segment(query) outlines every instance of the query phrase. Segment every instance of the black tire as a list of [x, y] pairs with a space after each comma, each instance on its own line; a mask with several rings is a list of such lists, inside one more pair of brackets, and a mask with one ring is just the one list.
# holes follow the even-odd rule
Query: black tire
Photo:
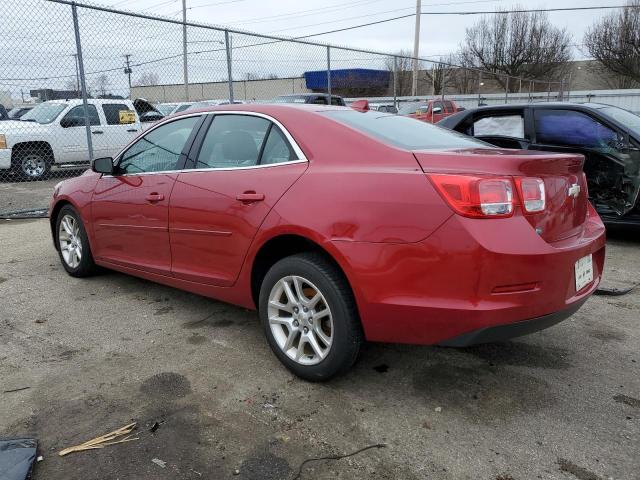
[[[348, 370], [356, 361], [363, 339], [362, 329], [352, 291], [343, 273], [322, 254], [314, 252], [307, 252], [284, 258], [272, 266], [262, 282], [259, 299], [259, 314], [265, 335], [272, 350], [282, 363], [297, 376], [309, 381], [325, 381]], [[320, 362], [312, 365], [304, 365], [289, 357], [278, 344], [271, 329], [268, 312], [269, 297], [273, 289], [280, 280], [293, 275], [302, 277], [314, 284], [324, 297], [333, 319], [332, 333], [332, 341], [327, 354]]]
[[[56, 245], [62, 265], [69, 275], [80, 278], [90, 276], [98, 273], [99, 268], [94, 261], [85, 228], [80, 216], [74, 208], [70, 205], [65, 205], [60, 210], [56, 218], [54, 234]], [[67, 216], [73, 217], [78, 228], [77, 238], [80, 242], [81, 248], [81, 257], [78, 265], [71, 265], [65, 260], [60, 242], [60, 229], [62, 221]]]
[[52, 157], [50, 151], [44, 147], [29, 146], [21, 149], [15, 153], [12, 163], [12, 169], [15, 175], [22, 180], [27, 181], [34, 181], [43, 180], [49, 177], [52, 162]]

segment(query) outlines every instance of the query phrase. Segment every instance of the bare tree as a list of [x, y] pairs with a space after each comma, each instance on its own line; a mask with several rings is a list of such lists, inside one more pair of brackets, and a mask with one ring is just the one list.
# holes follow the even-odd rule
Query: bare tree
[[590, 55], [607, 71], [621, 77], [615, 83], [623, 87], [636, 86], [640, 81], [640, 0], [630, 0], [625, 8], [618, 12], [610, 14], [592, 25], [585, 34], [584, 39], [585, 46]]
[[150, 86], [159, 84], [159, 77], [157, 73], [151, 72], [145, 72], [140, 75], [137, 81], [133, 82], [133, 86]]
[[102, 96], [107, 95], [107, 90], [109, 89], [110, 83], [109, 77], [105, 73], [97, 77], [94, 81], [93, 88], [97, 95]]
[[455, 70], [453, 66], [455, 60], [453, 56], [441, 57], [439, 61], [432, 64], [431, 69], [426, 71], [426, 79], [431, 82], [431, 91], [433, 95], [440, 95], [445, 94], [448, 90], [451, 94], [454, 86], [453, 81]]
[[[395, 56], [396, 79], [397, 83], [396, 90], [398, 96], [406, 96], [411, 95], [412, 87], [412, 73], [413, 65], [411, 57], [412, 57], [412, 53], [407, 50], [400, 50]], [[390, 85], [392, 90], [393, 88], [394, 56], [386, 58], [385, 65], [388, 71], [391, 72], [391, 78]]]
[[76, 85], [76, 80], [75, 78], [73, 79], [69, 79], [65, 81], [64, 85], [64, 89], [70, 91], [74, 91], [74, 92], [78, 90], [77, 83]]
[[[508, 77], [558, 79], [564, 74], [572, 57], [571, 50], [571, 37], [567, 30], [558, 28], [551, 24], [545, 12], [516, 12], [512, 13], [499, 13], [483, 18], [472, 27], [467, 28], [465, 41], [461, 47], [460, 55], [467, 63], [492, 73], [496, 81], [505, 89]], [[515, 91], [518, 87], [516, 78], [510, 78], [509, 91]], [[517, 6], [511, 10], [517, 10], [522, 8]]]

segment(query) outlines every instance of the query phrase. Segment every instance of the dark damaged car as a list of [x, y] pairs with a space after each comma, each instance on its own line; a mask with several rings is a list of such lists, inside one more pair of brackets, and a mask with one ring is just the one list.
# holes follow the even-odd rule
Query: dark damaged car
[[586, 175], [590, 200], [604, 221], [609, 224], [640, 225], [640, 117], [626, 110], [608, 105], [592, 103], [579, 104], [563, 102], [548, 102], [550, 103], [487, 106], [463, 111], [442, 120], [438, 125], [479, 139], [502, 148], [549, 151], [565, 153], [582, 153], [585, 157], [584, 171]]

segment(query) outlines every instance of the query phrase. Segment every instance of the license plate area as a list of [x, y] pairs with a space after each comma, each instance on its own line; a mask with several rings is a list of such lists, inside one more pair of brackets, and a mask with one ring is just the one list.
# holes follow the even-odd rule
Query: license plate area
[[590, 254], [586, 256], [579, 259], [575, 264], [574, 271], [575, 269], [575, 282], [576, 292], [578, 292], [587, 285], [593, 281], [593, 264], [592, 255]]

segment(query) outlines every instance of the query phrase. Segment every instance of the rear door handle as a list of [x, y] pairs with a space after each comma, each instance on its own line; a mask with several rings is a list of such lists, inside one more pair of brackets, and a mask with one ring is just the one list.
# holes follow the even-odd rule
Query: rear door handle
[[247, 191], [236, 196], [236, 199], [244, 203], [252, 203], [260, 201], [264, 201], [265, 195], [261, 193], [257, 193], [254, 191]]
[[152, 193], [151, 193], [146, 196], [146, 200], [153, 203], [154, 202], [158, 202], [164, 200], [164, 195], [160, 193], [154, 193], [156, 192]]
[[137, 129], [127, 129], [127, 133], [128, 132], [134, 133], [137, 132]]
[[96, 131], [92, 131], [92, 134], [103, 134], [103, 131], [97, 130]]

